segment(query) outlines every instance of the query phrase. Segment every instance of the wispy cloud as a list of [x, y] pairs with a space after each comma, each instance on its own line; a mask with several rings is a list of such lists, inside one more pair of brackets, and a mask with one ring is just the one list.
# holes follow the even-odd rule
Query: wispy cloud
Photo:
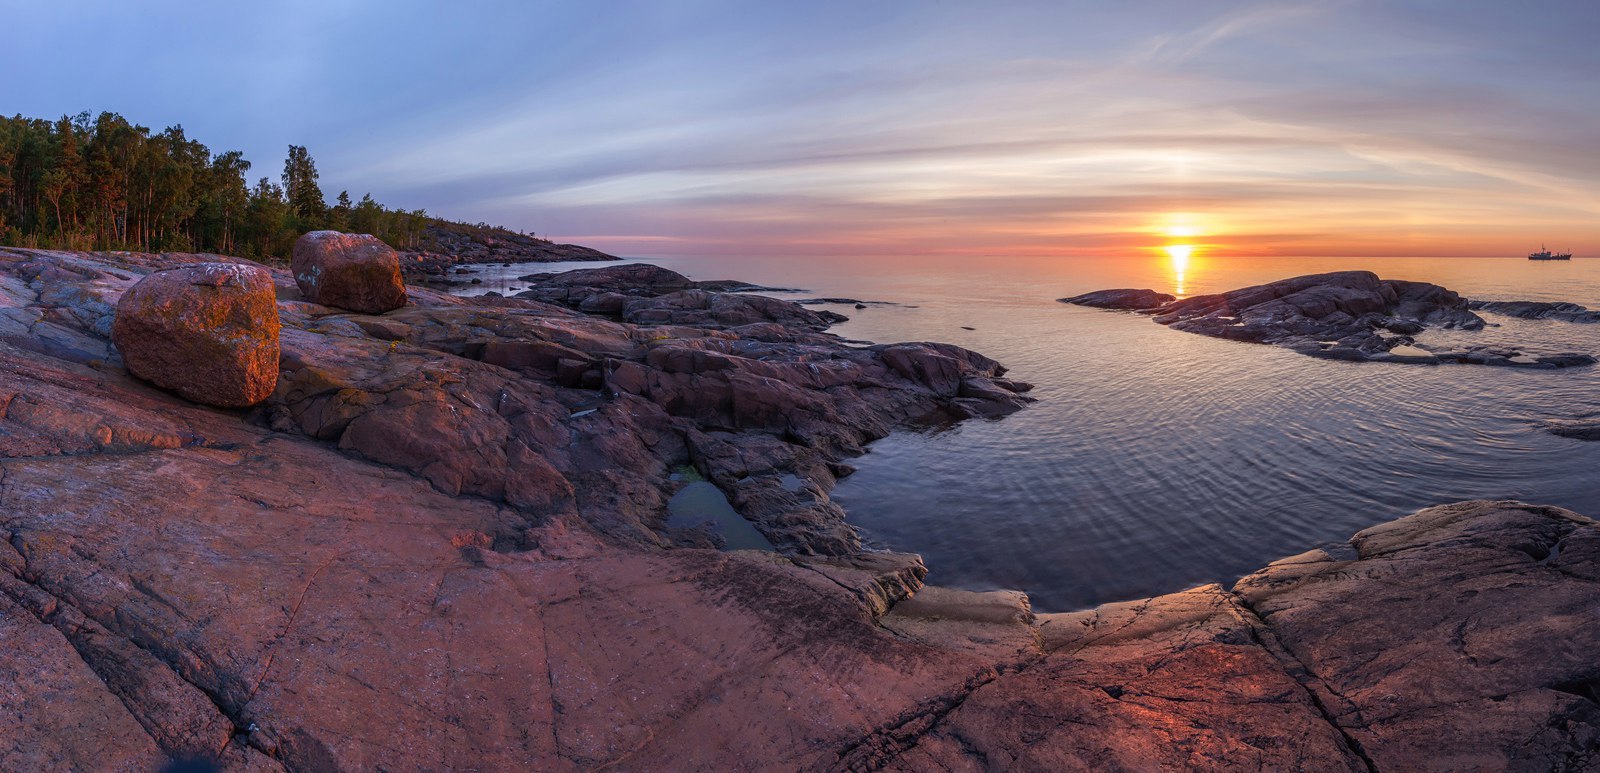
[[1189, 31], [1159, 34], [1136, 47], [1133, 60], [1167, 65], [1184, 64], [1216, 46], [1232, 39], [1255, 34], [1269, 33], [1275, 26], [1304, 21], [1307, 17], [1331, 13], [1348, 4], [1347, 0], [1324, 0], [1320, 2], [1271, 2], [1238, 9]]

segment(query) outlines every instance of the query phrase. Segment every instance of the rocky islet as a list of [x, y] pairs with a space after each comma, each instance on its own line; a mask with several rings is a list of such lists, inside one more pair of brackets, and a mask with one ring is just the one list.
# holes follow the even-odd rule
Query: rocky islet
[[[1536, 369], [1553, 369], [1593, 365], [1597, 359], [1588, 353], [1535, 351], [1525, 347], [1500, 345], [1438, 346], [1418, 343], [1415, 337], [1430, 328], [1471, 331], [1482, 330], [1487, 323], [1471, 309], [1497, 310], [1493, 305], [1475, 304], [1451, 290], [1431, 283], [1382, 279], [1369, 271], [1347, 271], [1302, 276], [1216, 294], [1196, 296], [1177, 300], [1150, 290], [1107, 290], [1061, 299], [1064, 303], [1114, 309], [1135, 310], [1172, 329], [1232, 340], [1281, 346], [1303, 354], [1329, 359], [1427, 364], [1453, 363]], [[1543, 309], [1541, 313], [1570, 313], [1571, 309]]]

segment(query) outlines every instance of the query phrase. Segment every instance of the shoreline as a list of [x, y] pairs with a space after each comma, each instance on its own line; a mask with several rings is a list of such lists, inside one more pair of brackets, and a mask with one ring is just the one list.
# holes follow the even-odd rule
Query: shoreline
[[[1569, 512], [1502, 502], [1441, 506], [1360, 533], [1344, 547], [1284, 559], [1238, 582], [1067, 613], [1035, 616], [1023, 594], [926, 588], [917, 556], [863, 552], [827, 491], [867, 442], [925, 414], [973, 418], [1022, 407], [998, 363], [946, 343], [845, 347], [824, 332], [830, 320], [787, 301], [698, 289], [661, 274], [542, 285], [549, 300], [466, 299], [413, 288], [413, 304], [382, 316], [341, 313], [301, 301], [291, 279], [276, 270], [284, 350], [278, 394], [249, 413], [200, 408], [128, 378], [101, 332], [118, 296], [144, 272], [194, 258], [0, 249], [6, 317], [0, 323], [0, 427], [9, 548], [0, 549], [0, 630], [27, 644], [0, 655], [0, 666], [40, 676], [0, 686], [8, 737], [25, 739], [0, 768], [154, 763], [165, 757], [212, 755], [226, 768], [419, 766], [923, 768], [933, 766], [1193, 765], [1399, 767], [1440, 757], [1509, 768], [1577, 757], [1600, 724], [1587, 657], [1598, 634], [1569, 613], [1593, 601], [1600, 576], [1600, 525]], [[663, 525], [673, 460], [692, 462], [777, 546], [809, 555], [715, 551], [716, 534], [671, 534]], [[1426, 737], [1422, 722], [1456, 733]]]

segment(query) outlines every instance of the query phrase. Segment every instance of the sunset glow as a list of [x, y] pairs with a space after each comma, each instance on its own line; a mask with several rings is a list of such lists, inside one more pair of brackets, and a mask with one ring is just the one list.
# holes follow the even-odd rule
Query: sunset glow
[[[333, 6], [308, 5], [296, 15], [232, 8], [192, 55], [226, 57], [232, 82], [271, 87], [228, 89], [201, 79], [179, 92], [166, 87], [143, 45], [176, 9], [106, 8], [99, 22], [119, 31], [60, 60], [59, 82], [16, 79], [8, 89], [8, 111], [59, 116], [98, 102], [92, 93], [63, 93], [56, 82], [95, 84], [116, 70], [122, 102], [149, 106], [135, 121], [194, 115], [185, 127], [261, 159], [282, 154], [285, 131], [315, 150], [325, 186], [442, 215], [497, 222], [627, 254], [845, 254], [903, 256], [947, 253], [1140, 257], [1159, 239], [1205, 239], [1207, 255], [1522, 255], [1542, 241], [1593, 251], [1600, 198], [1600, 81], [1587, 8], [1536, 14], [1482, 0], [1439, 6], [1307, 1], [1287, 3], [1173, 3], [1135, 14], [1109, 3], [1014, 3], [1000, 11], [982, 4], [826, 3], [750, 8], [720, 1], [627, 15], [597, 5], [517, 6], [490, 28], [470, 13], [393, 14], [384, 25], [382, 49], [409, 51], [402, 77], [347, 65], [370, 20]], [[527, 45], [527, 28], [582, 33], [582, 78], [565, 47]], [[9, 73], [50, 54], [27, 37], [0, 53]], [[334, 131], [358, 115], [361, 131]], [[291, 67], [280, 42], [296, 40]]]
[[0, 73], [0, 482], [7, 508], [0, 589], [0, 771], [741, 770], [1600, 771], [1600, 117], [1600, 0], [869, 0], [541, 0], [32, 1], [7, 3]]

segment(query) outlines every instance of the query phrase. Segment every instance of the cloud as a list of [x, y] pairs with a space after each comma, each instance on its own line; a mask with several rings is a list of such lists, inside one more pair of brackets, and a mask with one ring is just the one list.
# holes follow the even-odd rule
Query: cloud
[[[286, 144], [311, 146], [328, 191], [368, 192], [393, 205], [555, 234], [672, 250], [889, 252], [913, 249], [1089, 251], [1136, 247], [1154, 223], [1176, 211], [1195, 213], [1241, 250], [1327, 253], [1384, 242], [1499, 253], [1534, 237], [1582, 243], [1600, 199], [1600, 49], [1588, 44], [1600, 5], [1558, 0], [1532, 15], [1491, 0], [1363, 2], [1010, 2], [983, 5], [821, 0], [804, 6], [703, 0], [688, 3], [526, 4], [484, 0], [449, 5], [348, 1], [283, 10], [175, 2], [101, 16], [75, 4], [20, 7], [18, 48], [0, 53], [21, 110], [43, 116], [105, 106], [157, 127], [179, 122], [217, 149], [242, 147], [262, 174], [273, 174]], [[135, 43], [185, 19], [205, 23], [204, 35], [164, 35], [158, 52]], [[69, 38], [78, 56], [45, 60]]]

